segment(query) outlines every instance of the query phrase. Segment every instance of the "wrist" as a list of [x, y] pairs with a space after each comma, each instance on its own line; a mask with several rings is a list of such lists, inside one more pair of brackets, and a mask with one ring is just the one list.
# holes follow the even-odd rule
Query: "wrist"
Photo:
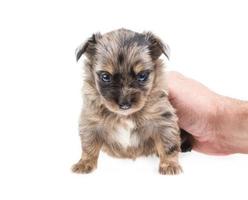
[[220, 99], [218, 113], [219, 123], [216, 135], [216, 139], [221, 151], [228, 154], [235, 153], [248, 153], [248, 147], [247, 143], [248, 139], [248, 102], [238, 100], [222, 96]]

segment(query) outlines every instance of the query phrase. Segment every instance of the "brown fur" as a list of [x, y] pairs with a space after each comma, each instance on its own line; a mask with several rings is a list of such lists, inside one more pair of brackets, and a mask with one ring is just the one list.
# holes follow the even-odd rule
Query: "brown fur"
[[[87, 57], [85, 64], [85, 75], [83, 91], [84, 105], [81, 115], [79, 128], [82, 146], [82, 155], [80, 161], [72, 167], [73, 171], [79, 173], [87, 173], [96, 168], [98, 155], [101, 149], [112, 156], [134, 159], [139, 156], [155, 154], [159, 155], [160, 159], [159, 172], [162, 174], [176, 174], [183, 171], [178, 163], [178, 154], [180, 150], [180, 131], [178, 127], [176, 114], [168, 99], [167, 88], [165, 78], [164, 66], [159, 57], [163, 52], [168, 57], [168, 47], [161, 42], [157, 37], [150, 33], [139, 34], [125, 29], [121, 29], [106, 34], [102, 36], [99, 34], [94, 35], [78, 49], [77, 54], [78, 60], [84, 52]], [[122, 75], [123, 80], [120, 84], [122, 88], [119, 94], [115, 96], [115, 91], [108, 96], [104, 96], [112, 89], [101, 90], [101, 81], [97, 75], [97, 72], [103, 70], [114, 76], [115, 73]], [[115, 139], [116, 135], [120, 127], [127, 128], [129, 123], [133, 124], [130, 137], [135, 137], [138, 144], [125, 147]], [[134, 71], [134, 76], [143, 70], [151, 70], [149, 78], [144, 86], [139, 86], [135, 85], [129, 87], [130, 83], [136, 82], [130, 76], [130, 71]], [[121, 96], [125, 98], [129, 97], [134, 100], [130, 109], [126, 110], [121, 110], [118, 106], [118, 101]], [[113, 87], [118, 91], [118, 87]], [[115, 97], [118, 100], [114, 101]]]

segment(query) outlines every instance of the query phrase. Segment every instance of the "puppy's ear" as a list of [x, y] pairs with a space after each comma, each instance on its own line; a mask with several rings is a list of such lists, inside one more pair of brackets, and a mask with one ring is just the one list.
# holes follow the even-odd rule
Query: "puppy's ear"
[[93, 34], [88, 40], [83, 43], [77, 48], [75, 52], [76, 56], [76, 60], [78, 61], [82, 55], [83, 54], [85, 53], [88, 58], [90, 59], [94, 56], [96, 52], [96, 48], [97, 40], [101, 38], [101, 34], [99, 33], [95, 33], [97, 34]]
[[151, 32], [144, 32], [145, 36], [149, 43], [149, 46], [150, 54], [153, 60], [154, 60], [158, 59], [161, 55], [163, 53], [169, 60], [170, 54], [170, 50], [169, 46], [161, 41], [161, 39], [156, 36]]

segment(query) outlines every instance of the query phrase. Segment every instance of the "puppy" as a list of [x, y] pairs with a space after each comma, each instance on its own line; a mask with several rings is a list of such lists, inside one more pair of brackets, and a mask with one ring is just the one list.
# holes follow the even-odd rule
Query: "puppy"
[[139, 33], [124, 29], [121, 29], [101, 35], [100, 33], [94, 34], [76, 50], [76, 56], [78, 61], [83, 53], [87, 56], [84, 65], [85, 75], [83, 93], [84, 106], [81, 113], [79, 129], [82, 147], [82, 153], [81, 158], [77, 164], [73, 165], [72, 171], [78, 173], [88, 173], [96, 168], [100, 149], [106, 152], [111, 156], [134, 159], [139, 156], [147, 156], [152, 154], [156, 154], [160, 157], [159, 172], [162, 174], [177, 174], [183, 171], [178, 161], [178, 155], [180, 151], [181, 142], [180, 137], [180, 130], [177, 123], [178, 119], [172, 106], [169, 101], [163, 62], [159, 57], [163, 54], [169, 58], [169, 47], [151, 32]]

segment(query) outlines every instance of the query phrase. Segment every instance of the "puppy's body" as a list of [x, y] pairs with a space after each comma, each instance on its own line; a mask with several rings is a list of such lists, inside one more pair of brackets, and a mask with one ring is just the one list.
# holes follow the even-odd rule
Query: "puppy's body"
[[163, 174], [177, 174], [182, 170], [178, 162], [178, 153], [180, 150], [180, 132], [177, 123], [177, 118], [174, 110], [169, 102], [168, 97], [164, 68], [163, 64], [159, 57], [162, 52], [168, 56], [166, 46], [163, 46], [160, 40], [150, 33], [139, 34], [125, 29], [121, 29], [101, 36], [95, 35], [79, 48], [78, 54], [86, 53], [87, 59], [85, 63], [85, 78], [83, 90], [84, 104], [80, 120], [80, 134], [83, 152], [80, 161], [72, 167], [74, 172], [85, 173], [92, 171], [96, 166], [99, 153], [101, 149], [113, 156], [134, 159], [139, 156], [152, 154], [156, 153], [160, 158], [160, 164], [159, 171]]

